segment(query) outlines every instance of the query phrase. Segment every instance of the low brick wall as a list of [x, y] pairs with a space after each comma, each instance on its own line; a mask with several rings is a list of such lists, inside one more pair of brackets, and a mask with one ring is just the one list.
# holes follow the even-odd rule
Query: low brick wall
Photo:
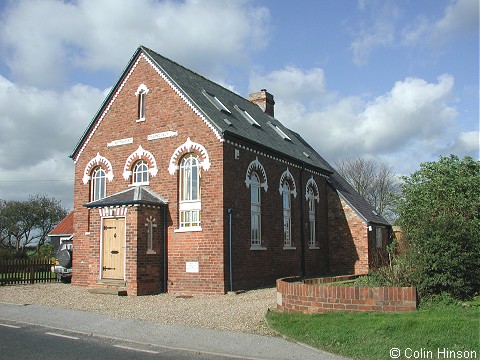
[[342, 276], [338, 277], [311, 279], [307, 279], [303, 280], [298, 277], [285, 278], [276, 280], [277, 296], [277, 310], [289, 313], [302, 313], [309, 314], [326, 312], [343, 311], [357, 312], [364, 311], [379, 311], [398, 312], [415, 311], [417, 307], [417, 297], [416, 288], [412, 287], [379, 287], [357, 286], [340, 286], [332, 285], [331, 282], [347, 281], [355, 278], [355, 276]]

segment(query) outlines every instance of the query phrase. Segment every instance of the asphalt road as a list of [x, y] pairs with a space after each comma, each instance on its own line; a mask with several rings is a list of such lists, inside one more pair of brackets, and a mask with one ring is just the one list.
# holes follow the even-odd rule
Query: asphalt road
[[133, 360], [156, 359], [174, 360], [187, 359], [223, 360], [232, 358], [192, 351], [188, 351], [128, 342], [121, 340], [111, 339], [64, 331], [54, 330], [39, 326], [28, 325], [19, 323], [2, 321], [0, 325], [0, 359], [21, 359], [28, 360], [59, 359], [80, 360], [91, 359], [114, 360]]
[[[161, 359], [203, 359], [225, 359], [286, 360], [322, 360], [345, 359], [338, 356], [280, 338], [241, 333], [189, 327], [178, 325], [166, 325], [144, 320], [117, 318], [94, 313], [58, 308], [50, 308], [37, 305], [0, 303], [0, 323], [17, 326], [20, 328], [2, 326], [0, 330], [0, 340], [10, 331], [9, 341], [1, 340], [0, 359], [46, 359], [62, 360], [67, 359], [122, 359], [120, 354], [109, 357], [96, 357], [99, 353], [95, 349], [92, 353], [94, 357], [83, 354], [73, 358], [71, 348], [79, 341], [79, 349], [99, 345], [98, 351], [107, 348], [106, 344], [112, 344], [108, 351], [126, 351], [124, 358], [132, 359], [134, 355], [133, 350], [129, 350], [112, 345], [133, 344], [126, 347], [155, 351], [157, 354], [143, 352], [139, 355], [142, 359], [155, 355]], [[43, 338], [39, 340], [32, 340], [43, 353], [33, 347], [28, 348], [29, 335], [22, 335], [22, 331], [32, 331], [38, 328], [43, 330], [37, 335]], [[68, 334], [77, 339], [65, 338], [67, 343], [58, 346], [59, 337], [51, 334]], [[49, 336], [49, 342], [57, 345], [42, 346], [45, 336]], [[62, 355], [54, 355], [54, 351], [62, 351]], [[89, 345], [82, 345], [81, 341], [86, 341]], [[20, 356], [18, 352], [26, 352]], [[10, 347], [10, 343], [16, 344]]]

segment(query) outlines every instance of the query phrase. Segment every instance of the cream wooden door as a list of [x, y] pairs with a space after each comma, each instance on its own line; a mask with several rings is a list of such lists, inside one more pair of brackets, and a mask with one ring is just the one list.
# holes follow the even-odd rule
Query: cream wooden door
[[125, 245], [125, 218], [107, 218], [103, 220], [103, 228], [102, 261], [102, 279], [124, 279]]

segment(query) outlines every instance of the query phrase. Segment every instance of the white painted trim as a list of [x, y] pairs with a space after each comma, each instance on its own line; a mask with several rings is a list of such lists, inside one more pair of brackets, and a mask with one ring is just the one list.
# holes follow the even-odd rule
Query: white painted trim
[[204, 146], [191, 140], [188, 136], [186, 142], [179, 146], [173, 153], [170, 159], [169, 164], [168, 171], [170, 175], [174, 175], [179, 169], [178, 163], [178, 159], [180, 155], [181, 155], [183, 151], [191, 152], [195, 150], [200, 154], [200, 158], [202, 158], [200, 165], [202, 169], [208, 171], [211, 165], [209, 158], [208, 152]]
[[203, 231], [203, 230], [201, 226], [192, 226], [190, 227], [186, 227], [175, 229], [174, 228], [174, 233], [178, 233], [193, 232], [198, 232]]

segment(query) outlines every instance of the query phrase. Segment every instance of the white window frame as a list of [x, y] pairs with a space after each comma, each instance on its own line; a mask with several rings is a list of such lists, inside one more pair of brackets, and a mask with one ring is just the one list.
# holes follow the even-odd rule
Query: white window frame
[[179, 227], [178, 231], [201, 231], [201, 163], [198, 156], [192, 152], [182, 157], [179, 168]]
[[283, 218], [283, 250], [293, 249], [297, 249], [292, 245], [292, 234], [291, 229], [292, 225], [291, 210], [291, 196], [292, 192], [289, 185], [287, 181], [284, 181], [282, 188], [282, 196]]
[[107, 178], [105, 170], [101, 167], [97, 167], [92, 171], [91, 180], [91, 201], [95, 201], [103, 199], [106, 195], [106, 180]]
[[261, 224], [261, 185], [260, 178], [256, 172], [252, 172], [250, 176], [250, 188], [251, 210], [251, 228], [250, 232], [251, 242], [251, 249], [253, 250], [266, 249], [262, 247]]
[[138, 102], [137, 113], [138, 117], [137, 122], [142, 122], [146, 120], [145, 114], [146, 112], [146, 96], [144, 95], [148, 94], [149, 90], [146, 86], [145, 84], [141, 84], [138, 88], [135, 94], [138, 98]]
[[[134, 164], [132, 171], [132, 185], [136, 186], [145, 185], [149, 185], [149, 169], [148, 164], [145, 160], [141, 159], [137, 161]], [[139, 176], [141, 176], [141, 181], [137, 181]], [[142, 167], [142, 169], [141, 170], [138, 168]], [[143, 178], [146, 177], [146, 179]]]
[[309, 248], [312, 249], [318, 249], [317, 241], [316, 236], [316, 215], [315, 198], [315, 194], [314, 190], [312, 186], [309, 186], [307, 190], [307, 195], [306, 195], [308, 203], [309, 209]]

